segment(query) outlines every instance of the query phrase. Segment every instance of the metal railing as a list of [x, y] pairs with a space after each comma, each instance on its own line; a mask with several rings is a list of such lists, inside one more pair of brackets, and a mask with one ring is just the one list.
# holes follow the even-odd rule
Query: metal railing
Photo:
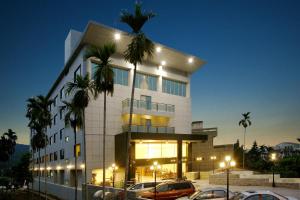
[[[136, 125], [132, 125], [131, 128], [131, 132], [146, 133], [175, 133], [175, 128], [173, 127], [157, 126], [150, 126]], [[125, 132], [129, 130], [128, 124], [123, 126], [123, 131]]]
[[[134, 99], [133, 103], [133, 107], [135, 108], [147, 110], [151, 111], [162, 112], [175, 112], [175, 105], [161, 103], [151, 102], [147, 101], [139, 100]], [[130, 106], [130, 100], [129, 98], [122, 101], [122, 108], [129, 108]]]

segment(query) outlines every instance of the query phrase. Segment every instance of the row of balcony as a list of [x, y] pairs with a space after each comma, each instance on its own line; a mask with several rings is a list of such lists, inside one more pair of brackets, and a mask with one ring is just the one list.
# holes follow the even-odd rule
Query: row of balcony
[[[132, 125], [131, 128], [131, 132], [144, 133], [168, 133], [170, 134], [175, 133], [175, 128], [173, 127], [157, 126], [156, 127], [152, 126], [135, 125]], [[129, 130], [129, 126], [128, 125], [124, 125], [123, 127], [123, 131], [126, 132]]]
[[[133, 108], [136, 109], [143, 109], [149, 111], [161, 112], [165, 112], [174, 113], [175, 111], [175, 106], [170, 104], [159, 103], [148, 101], [134, 99], [133, 104]], [[122, 101], [122, 106], [123, 110], [126, 109], [130, 108], [130, 100], [129, 98]]]

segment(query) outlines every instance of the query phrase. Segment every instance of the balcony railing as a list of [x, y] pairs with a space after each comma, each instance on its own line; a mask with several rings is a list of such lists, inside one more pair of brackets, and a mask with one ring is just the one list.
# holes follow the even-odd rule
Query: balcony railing
[[[157, 127], [151, 126], [133, 125], [131, 127], [131, 132], [146, 133], [171, 133], [169, 134], [175, 133], [175, 129], [174, 127], [170, 127], [158, 126]], [[126, 132], [129, 130], [129, 126], [128, 125], [124, 125], [123, 127], [123, 131]]]
[[[138, 100], [134, 99], [133, 104], [133, 108], [138, 109], [142, 109], [150, 111], [163, 112], [175, 112], [175, 106], [170, 104], [159, 103], [146, 101], [140, 100]], [[130, 100], [129, 98], [122, 101], [122, 107], [123, 109], [128, 108], [130, 108]]]

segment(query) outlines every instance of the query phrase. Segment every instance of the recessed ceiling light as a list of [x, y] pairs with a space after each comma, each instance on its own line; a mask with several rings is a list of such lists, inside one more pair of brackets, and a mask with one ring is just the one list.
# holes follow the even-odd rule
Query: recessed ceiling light
[[166, 65], [166, 61], [162, 60], [164, 61], [161, 61], [161, 65], [163, 66]]
[[114, 37], [115, 39], [116, 40], [120, 40], [121, 37], [120, 33], [115, 33]]
[[191, 56], [188, 60], [188, 63], [193, 63], [194, 60]]
[[161, 51], [161, 47], [156, 47], [156, 52], [160, 53]]

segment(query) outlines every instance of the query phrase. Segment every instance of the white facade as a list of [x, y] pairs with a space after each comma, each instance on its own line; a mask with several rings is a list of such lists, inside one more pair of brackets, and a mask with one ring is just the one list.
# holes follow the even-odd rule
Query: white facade
[[[69, 101], [73, 96], [66, 96], [65, 92], [61, 92], [65, 88], [67, 83], [74, 81], [74, 73], [79, 67], [81, 75], [92, 74], [92, 59], [85, 60], [84, 57], [86, 46], [80, 46], [80, 42], [87, 33], [81, 34], [76, 31], [71, 31], [66, 40], [65, 49], [65, 60], [66, 66], [47, 96], [51, 99], [56, 99], [56, 105], [51, 105], [51, 112], [53, 117], [52, 126], [47, 129], [48, 138], [51, 138], [51, 145], [46, 146], [47, 156], [51, 153], [57, 152], [57, 159], [48, 160], [46, 168], [51, 171], [51, 175], [48, 180], [54, 184], [69, 186], [73, 186], [74, 154], [74, 135], [73, 130], [69, 127], [65, 127], [64, 118], [64, 114], [60, 117], [60, 106], [63, 106], [62, 101]], [[163, 112], [159, 111], [134, 109], [134, 114], [139, 114], [145, 118], [154, 116], [161, 117], [167, 122], [167, 127], [172, 127], [175, 133], [186, 134], [191, 134], [191, 126], [192, 118], [191, 113], [190, 80], [191, 70], [184, 70], [190, 64], [186, 61], [186, 66], [182, 66], [182, 70], [176, 69], [168, 66], [168, 60], [166, 60], [167, 64], [161, 67], [156, 63], [147, 61], [137, 67], [137, 72], [153, 76], [155, 76], [157, 81], [156, 91], [145, 89], [135, 88], [135, 99], [140, 100], [142, 95], [151, 96], [151, 102], [174, 105], [175, 110], [171, 112]], [[113, 97], [108, 96], [107, 101], [107, 112], [106, 163], [106, 169], [115, 161], [115, 135], [119, 134], [123, 132], [123, 125], [126, 124], [124, 115], [129, 114], [129, 109], [121, 105], [123, 101], [130, 98], [133, 75], [133, 66], [125, 61], [119, 54], [112, 57], [112, 64], [117, 68], [123, 69], [128, 71], [128, 85], [115, 84]], [[92, 182], [92, 170], [97, 169], [102, 169], [102, 153], [103, 125], [103, 95], [100, 95], [96, 100], [92, 99], [85, 111], [85, 127], [87, 159], [87, 181]], [[163, 92], [163, 79], [174, 80], [185, 84], [186, 88], [185, 96], [175, 95]], [[80, 188], [83, 181], [84, 169], [81, 173], [81, 167], [83, 169], [84, 155], [83, 132], [81, 129], [77, 134], [77, 144], [81, 144], [81, 156], [78, 157], [78, 167], [79, 173], [78, 175], [79, 181], [78, 185]], [[99, 25], [93, 23], [88, 25], [86, 32], [89, 32], [91, 26], [99, 27], [103, 28]], [[36, 151], [34, 155], [36, 169], [38, 155]], [[60, 150], [64, 150], [64, 158], [60, 157]], [[116, 45], [122, 46], [121, 41], [116, 41]], [[41, 150], [41, 156], [44, 156], [44, 150]], [[110, 28], [104, 27], [110, 31], [113, 32]], [[41, 167], [44, 167], [44, 163], [41, 163]], [[106, 31], [102, 34], [108, 34]], [[163, 134], [171, 134], [169, 133], [160, 133]], [[62, 136], [59, 135], [62, 131]]]

